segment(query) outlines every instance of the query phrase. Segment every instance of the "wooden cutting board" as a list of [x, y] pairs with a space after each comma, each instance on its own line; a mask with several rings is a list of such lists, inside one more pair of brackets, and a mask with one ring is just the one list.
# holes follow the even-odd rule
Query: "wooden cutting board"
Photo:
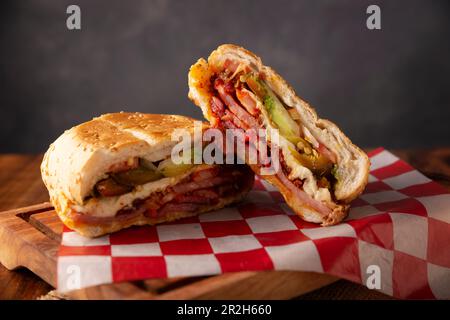
[[[154, 279], [96, 286], [70, 292], [67, 296], [74, 299], [285, 299], [292, 298], [327, 285], [338, 280], [338, 278], [322, 274], [307, 272], [281, 271], [267, 271], [263, 272], [245, 272], [229, 273], [215, 276], [195, 277], [180, 277], [168, 279]], [[0, 213], [0, 262], [7, 268], [11, 270], [24, 267], [30, 270], [54, 287], [56, 286], [57, 255], [63, 226], [50, 203], [45, 202], [37, 205], [7, 211]]]

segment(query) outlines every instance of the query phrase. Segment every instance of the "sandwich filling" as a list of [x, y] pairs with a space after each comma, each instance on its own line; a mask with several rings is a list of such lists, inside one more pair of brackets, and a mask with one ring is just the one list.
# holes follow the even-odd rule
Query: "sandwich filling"
[[142, 216], [153, 218], [159, 218], [171, 213], [194, 213], [218, 204], [222, 199], [235, 198], [244, 191], [249, 190], [253, 184], [253, 172], [246, 166], [227, 165], [185, 164], [174, 164], [170, 158], [156, 162], [150, 162], [142, 158], [133, 158], [121, 163], [114, 164], [101, 180], [97, 182], [91, 193], [85, 200], [83, 205], [73, 205], [70, 214], [74, 222], [88, 223], [92, 224], [109, 222], [113, 219], [127, 220]]
[[[73, 204], [71, 212], [73, 221], [91, 222], [98, 221], [99, 223], [109, 219], [131, 219], [139, 215], [155, 218], [159, 218], [169, 213], [180, 212], [186, 213], [197, 212], [202, 209], [216, 205], [224, 198], [233, 198], [245, 191], [250, 189], [253, 183], [253, 173], [247, 166], [221, 165], [193, 164], [193, 159], [183, 159], [182, 163], [175, 164], [169, 156], [164, 159], [152, 162], [144, 158], [133, 157], [121, 162], [111, 165], [108, 170], [95, 185], [91, 192], [84, 200], [82, 205]], [[189, 156], [193, 158], [193, 149]]]
[[[253, 128], [278, 129], [279, 135], [279, 156], [281, 170], [278, 171], [277, 176], [294, 195], [307, 205], [325, 216], [331, 213], [339, 204], [334, 194], [334, 186], [337, 180], [337, 156], [310, 133], [308, 129], [302, 124], [300, 116], [296, 109], [285, 104], [276, 94], [265, 80], [264, 74], [256, 72], [246, 65], [226, 59], [221, 70], [214, 73], [210, 80], [210, 91], [212, 95], [210, 101], [210, 109], [215, 119], [215, 126], [226, 129], [248, 129]], [[270, 146], [270, 136], [267, 135], [267, 145]]]

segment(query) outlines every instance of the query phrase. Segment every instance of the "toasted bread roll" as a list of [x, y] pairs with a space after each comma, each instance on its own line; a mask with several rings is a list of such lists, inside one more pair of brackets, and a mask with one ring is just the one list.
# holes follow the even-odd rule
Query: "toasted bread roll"
[[[223, 129], [236, 128], [248, 129], [252, 128], [279, 129], [280, 141], [272, 141], [269, 134], [267, 144], [276, 143], [280, 151], [281, 169], [277, 174], [261, 176], [278, 188], [291, 208], [304, 220], [325, 225], [333, 225], [344, 219], [348, 213], [349, 203], [361, 193], [367, 184], [370, 163], [366, 154], [351, 142], [334, 123], [320, 118], [312, 107], [298, 96], [282, 77], [269, 67], [264, 65], [259, 57], [246, 49], [233, 45], [222, 45], [212, 52], [207, 61], [201, 58], [190, 68], [188, 80], [189, 86], [189, 98], [202, 109], [203, 114], [213, 127], [218, 127]], [[262, 166], [251, 164], [252, 169], [259, 174]]]
[[84, 236], [95, 237], [134, 225], [154, 224], [190, 216], [217, 209], [242, 199], [253, 185], [254, 174], [247, 166], [194, 164], [190, 162], [178, 164], [174, 163], [171, 158], [172, 149], [178, 142], [172, 140], [171, 135], [176, 129], [185, 129], [189, 135], [193, 135], [195, 119], [174, 115], [162, 115], [135, 113], [114, 113], [104, 115], [74, 127], [62, 134], [49, 148], [44, 157], [41, 167], [42, 178], [50, 194], [50, 200], [60, 218], [68, 227], [77, 231]]

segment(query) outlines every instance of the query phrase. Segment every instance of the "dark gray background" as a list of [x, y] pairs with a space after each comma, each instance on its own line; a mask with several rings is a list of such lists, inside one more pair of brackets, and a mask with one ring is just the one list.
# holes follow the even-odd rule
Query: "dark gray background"
[[[106, 1], [47, 1], [2, 0], [0, 6], [0, 152], [38, 152], [46, 150], [48, 144], [69, 127], [103, 113], [123, 110], [156, 113], [175, 113], [201, 117], [201, 113], [187, 98], [187, 74], [189, 66], [222, 43], [240, 44], [260, 55], [265, 63], [275, 68], [296, 90], [298, 94], [315, 106], [319, 114], [334, 121], [358, 144], [365, 146], [406, 147], [448, 145], [450, 134], [450, 1], [341, 1], [218, 1], [214, 0]], [[79, 4], [82, 12], [82, 31], [69, 31], [66, 27], [66, 7], [70, 4]], [[382, 31], [371, 31], [366, 28], [366, 9], [369, 4], [378, 4], [382, 11]]]

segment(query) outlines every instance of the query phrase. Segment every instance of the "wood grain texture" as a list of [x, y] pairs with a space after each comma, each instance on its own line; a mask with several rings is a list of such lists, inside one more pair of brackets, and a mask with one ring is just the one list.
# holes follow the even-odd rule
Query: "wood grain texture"
[[[43, 202], [48, 200], [48, 194], [40, 179], [39, 165], [42, 159], [42, 155], [26, 155], [6, 154], [0, 156], [0, 211], [16, 208]], [[197, 277], [195, 278], [176, 278], [169, 281], [156, 279], [143, 281], [131, 282], [122, 284], [114, 291], [109, 290], [107, 286], [98, 286], [82, 292], [78, 292], [76, 298], [92, 298], [96, 296], [108, 297], [112, 299], [128, 295], [136, 298], [151, 299], [156, 297], [175, 298], [184, 298], [180, 288], [187, 288], [191, 291], [190, 298], [211, 298], [210, 293], [214, 291], [214, 281], [208, 280], [215, 277]], [[393, 152], [430, 178], [450, 188], [450, 147], [442, 148], [415, 150], [394, 150]], [[25, 269], [18, 269], [10, 272], [0, 264], [0, 299], [34, 299], [47, 293], [52, 287], [29, 271]], [[371, 299], [390, 298], [382, 294], [345, 280], [340, 280], [332, 284], [298, 297], [298, 299]], [[54, 242], [59, 242], [58, 235], [61, 231], [61, 225], [52, 213], [44, 212], [31, 215], [22, 222], [30, 224], [41, 231], [42, 236], [25, 236], [25, 253], [35, 249], [33, 243], [38, 243], [37, 248], [46, 248], [54, 246]], [[229, 274], [230, 285], [229, 290], [230, 295], [245, 298], [245, 290], [233, 285], [233, 281], [238, 281], [240, 275], [236, 278]], [[251, 285], [258, 286], [261, 282], [259, 278], [261, 273], [243, 273], [249, 280]], [[8, 259], [10, 268], [24, 263], [19, 259], [13, 257]], [[34, 272], [41, 272], [42, 268], [51, 270], [51, 266], [34, 266]], [[13, 227], [19, 232], [23, 232], [24, 224], [19, 223]], [[272, 298], [270, 291], [265, 292], [261, 289], [263, 297]], [[288, 285], [286, 297], [292, 297], [291, 290]], [[54, 284], [54, 279], [48, 276], [47, 281]], [[12, 239], [12, 245], [17, 245], [16, 240]], [[278, 280], [289, 275], [281, 275]], [[52, 257], [56, 258], [56, 251]], [[278, 285], [274, 285], [275, 291]]]
[[48, 237], [45, 233], [40, 230], [33, 227], [29, 220], [32, 215], [44, 211], [48, 211], [51, 206], [47, 201], [41, 204], [3, 212], [0, 216], [0, 239], [2, 242], [2, 250], [0, 250], [0, 261], [7, 269], [12, 270], [21, 267], [25, 267], [39, 276], [48, 283], [54, 286], [56, 285], [56, 265], [57, 253], [59, 242], [55, 237]]
[[[42, 160], [42, 155], [28, 155], [4, 154], [0, 156], [0, 211], [22, 207], [33, 204], [48, 201], [48, 194], [41, 180], [39, 167]], [[47, 293], [52, 287], [30, 271], [26, 269], [22, 269], [14, 271], [10, 271], [0, 264], [0, 299], [34, 299]]]
[[159, 295], [156, 299], [263, 299], [290, 299], [295, 297], [304, 292], [309, 292], [316, 289], [337, 281], [337, 278], [322, 274], [307, 272], [281, 271], [266, 271], [264, 272], [244, 272], [224, 274], [219, 277], [211, 277], [167, 292]]

